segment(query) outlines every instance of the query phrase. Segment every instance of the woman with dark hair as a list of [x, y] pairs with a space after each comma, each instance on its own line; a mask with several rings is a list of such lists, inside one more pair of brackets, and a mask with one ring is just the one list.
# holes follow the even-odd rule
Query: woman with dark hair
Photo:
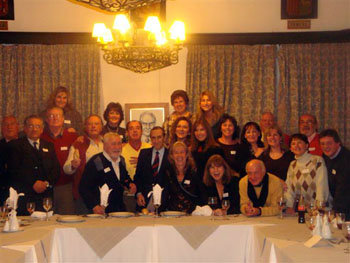
[[219, 120], [223, 112], [222, 108], [218, 103], [216, 98], [213, 94], [213, 93], [208, 90], [201, 92], [198, 108], [198, 111], [196, 116], [196, 120], [203, 118], [208, 122], [212, 130], [212, 134], [215, 139], [219, 137], [220, 126], [219, 125]]
[[177, 140], [170, 148], [169, 155], [170, 166], [166, 172], [168, 183], [166, 188], [168, 196], [165, 201], [167, 204], [167, 209], [175, 211], [183, 211], [190, 214], [194, 210], [197, 205], [201, 206], [206, 204], [207, 200], [206, 190], [204, 185], [197, 175], [195, 165], [186, 144]]
[[214, 215], [222, 215], [225, 213], [223, 212], [221, 202], [226, 199], [230, 201], [230, 206], [227, 212], [229, 214], [240, 214], [240, 203], [239, 188], [238, 184], [239, 180], [239, 175], [233, 176], [229, 166], [225, 161], [222, 156], [218, 155], [212, 155], [209, 159], [206, 165], [204, 174], [203, 181], [207, 188], [207, 193], [209, 197], [217, 197], [218, 203], [217, 207], [214, 211]]
[[178, 117], [172, 126], [170, 136], [170, 145], [178, 141], [184, 142], [188, 147], [190, 144], [191, 132], [192, 124], [190, 120], [188, 118], [184, 117]]
[[127, 142], [126, 137], [126, 132], [125, 128], [120, 127], [120, 123], [124, 120], [124, 115], [122, 107], [119, 102], [110, 102], [107, 106], [104, 112], [103, 116], [106, 123], [103, 127], [102, 134], [103, 135], [108, 132], [113, 132], [117, 133], [121, 136], [123, 144]]
[[174, 112], [169, 115], [166, 119], [163, 125], [165, 132], [166, 137], [165, 138], [166, 144], [170, 144], [170, 135], [173, 123], [175, 122], [177, 118], [181, 117], [185, 117], [189, 119], [190, 120], [192, 116], [192, 115], [188, 110], [187, 108], [189, 103], [189, 99], [187, 94], [186, 91], [182, 90], [175, 90], [171, 95], [171, 104], [174, 108]]
[[191, 152], [196, 164], [197, 169], [197, 173], [200, 178], [203, 178], [205, 167], [208, 160], [212, 155], [217, 154], [224, 156], [224, 152], [223, 151], [214, 140], [211, 129], [208, 123], [205, 119], [202, 118], [195, 121], [193, 125], [191, 139]]
[[241, 164], [239, 158], [239, 133], [240, 129], [235, 118], [226, 113], [222, 115], [219, 121], [220, 130], [219, 137], [217, 140], [219, 147], [223, 149], [226, 162], [227, 162], [230, 167], [234, 172], [239, 173], [241, 169]]
[[70, 99], [70, 93], [67, 88], [62, 86], [58, 86], [51, 94], [47, 102], [47, 106], [45, 110], [39, 114], [45, 121], [46, 117], [46, 110], [54, 107], [58, 107], [63, 109], [64, 113], [64, 127], [68, 129], [69, 132], [77, 132], [81, 134], [83, 130], [83, 123], [81, 114], [72, 106]]
[[288, 170], [290, 162], [294, 160], [294, 154], [290, 151], [288, 149], [284, 144], [284, 138], [282, 130], [278, 126], [274, 125], [267, 129], [266, 128], [264, 141], [268, 145], [266, 150], [260, 155], [260, 159], [265, 163], [266, 171], [270, 173], [275, 175], [284, 181], [286, 180]]

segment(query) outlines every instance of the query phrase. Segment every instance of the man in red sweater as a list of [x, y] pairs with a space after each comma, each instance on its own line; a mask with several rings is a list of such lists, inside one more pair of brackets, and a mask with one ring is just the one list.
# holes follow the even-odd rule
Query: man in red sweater
[[322, 152], [319, 141], [319, 135], [317, 132], [318, 125], [317, 120], [315, 116], [310, 114], [304, 114], [300, 116], [299, 121], [299, 132], [307, 136], [309, 143], [309, 153], [316, 155], [322, 156]]
[[54, 144], [55, 152], [60, 165], [60, 175], [58, 180], [54, 187], [54, 198], [53, 202], [54, 212], [60, 214], [75, 214], [75, 209], [73, 200], [72, 187], [72, 183], [73, 177], [64, 173], [63, 166], [68, 156], [70, 146], [71, 146], [78, 136], [76, 132], [68, 132], [68, 130], [64, 128], [64, 113], [62, 109], [58, 107], [52, 107], [47, 110], [46, 115], [46, 122], [47, 124], [45, 130], [42, 135], [41, 138]]

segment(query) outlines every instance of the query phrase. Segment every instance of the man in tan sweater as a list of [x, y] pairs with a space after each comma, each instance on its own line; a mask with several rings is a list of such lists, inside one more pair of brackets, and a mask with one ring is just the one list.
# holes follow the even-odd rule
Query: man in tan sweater
[[266, 173], [266, 169], [264, 163], [260, 160], [255, 159], [250, 161], [246, 164], [246, 169], [247, 175], [241, 179], [239, 183], [240, 201], [240, 206], [242, 214], [249, 216], [271, 216], [279, 214], [279, 209], [277, 203], [279, 199], [282, 195], [283, 188], [281, 179], [272, 174]]

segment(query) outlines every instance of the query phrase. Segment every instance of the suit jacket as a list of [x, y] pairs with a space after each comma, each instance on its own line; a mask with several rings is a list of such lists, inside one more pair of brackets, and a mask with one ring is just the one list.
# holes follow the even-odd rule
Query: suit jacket
[[19, 198], [18, 207], [18, 214], [26, 214], [25, 204], [29, 200], [36, 202], [36, 210], [43, 210], [42, 205], [42, 199], [47, 196], [52, 196], [52, 187], [47, 189], [45, 192], [39, 194], [34, 191], [33, 186], [37, 180], [48, 181], [51, 186], [55, 184], [59, 176], [60, 170], [60, 166], [56, 156], [53, 144], [42, 139], [40, 139], [40, 147], [38, 151], [31, 145], [26, 137], [12, 141], [8, 144], [9, 148], [8, 168], [10, 179], [10, 185], [18, 191], [25, 194], [25, 196]]
[[168, 155], [168, 149], [165, 148], [164, 154], [162, 160], [160, 164], [160, 168], [157, 176], [153, 176], [152, 163], [152, 155], [153, 147], [151, 148], [142, 149], [139, 154], [137, 166], [135, 175], [134, 180], [137, 187], [137, 193], [142, 193], [145, 199], [147, 205], [149, 198], [147, 197], [148, 193], [152, 190], [153, 185], [158, 184], [163, 188], [165, 187], [165, 183], [166, 179], [165, 176], [165, 172], [169, 166]]
[[112, 163], [102, 154], [104, 153], [99, 153], [92, 157], [88, 162], [85, 168], [80, 182], [79, 189], [80, 194], [84, 201], [87, 207], [92, 210], [95, 206], [100, 205], [100, 192], [99, 187], [102, 187], [105, 183], [112, 190], [109, 195], [108, 201], [108, 205], [106, 208], [106, 212], [125, 211], [125, 206], [123, 202], [123, 193], [125, 188], [129, 188], [129, 184], [132, 182], [126, 169], [124, 157], [120, 156], [121, 159], [119, 163], [120, 177], [119, 181], [117, 177], [113, 168]]
[[0, 201], [1, 205], [5, 201], [9, 194], [8, 189], [9, 181], [9, 177], [7, 173], [7, 168], [8, 148], [8, 144], [4, 138], [0, 140]]

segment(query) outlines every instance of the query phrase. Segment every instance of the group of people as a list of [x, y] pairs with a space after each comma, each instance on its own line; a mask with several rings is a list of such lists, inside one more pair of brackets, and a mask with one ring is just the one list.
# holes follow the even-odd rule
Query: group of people
[[[249, 122], [244, 125], [241, 131], [235, 118], [225, 113], [210, 91], [201, 93], [197, 114], [191, 114], [188, 110], [189, 99], [185, 90], [175, 90], [171, 96], [171, 103], [175, 111], [167, 117], [162, 127], [156, 126], [150, 130], [150, 143], [142, 141], [142, 123], [138, 120], [128, 121], [125, 129], [119, 126], [125, 117], [120, 103], [110, 102], [103, 115], [105, 126], [101, 117], [95, 114], [88, 116], [83, 124], [81, 116], [69, 102], [69, 91], [64, 87], [58, 87], [50, 98], [47, 109], [38, 115], [29, 115], [24, 122], [23, 135], [19, 131], [19, 126], [14, 116], [4, 116], [2, 123], [3, 138], [0, 142], [0, 172], [1, 202], [7, 199], [9, 186], [26, 195], [19, 200], [18, 214], [27, 214], [26, 202], [36, 202], [36, 210], [42, 210], [42, 198], [52, 196], [54, 211], [59, 214], [72, 214], [103, 213], [117, 211], [154, 211], [152, 187], [157, 184], [163, 188], [161, 205], [158, 211], [173, 210], [191, 213], [196, 207], [208, 204], [208, 198], [215, 197], [216, 204], [211, 204], [215, 215], [223, 215], [226, 211], [221, 204], [223, 200], [229, 200], [230, 206], [227, 213], [242, 213], [248, 216], [263, 216], [274, 215], [279, 212], [278, 201], [282, 195], [286, 198], [287, 213], [294, 213], [295, 200], [302, 195], [307, 204], [321, 201], [338, 212], [343, 212], [350, 220], [350, 166], [346, 165], [350, 158], [350, 151], [341, 144], [338, 133], [333, 129], [327, 129], [318, 134], [316, 117], [306, 113], [299, 118], [299, 133], [288, 136], [279, 128], [272, 113], [268, 112], [263, 113], [259, 123]], [[100, 189], [106, 183], [111, 190], [106, 208], [100, 202]]]

